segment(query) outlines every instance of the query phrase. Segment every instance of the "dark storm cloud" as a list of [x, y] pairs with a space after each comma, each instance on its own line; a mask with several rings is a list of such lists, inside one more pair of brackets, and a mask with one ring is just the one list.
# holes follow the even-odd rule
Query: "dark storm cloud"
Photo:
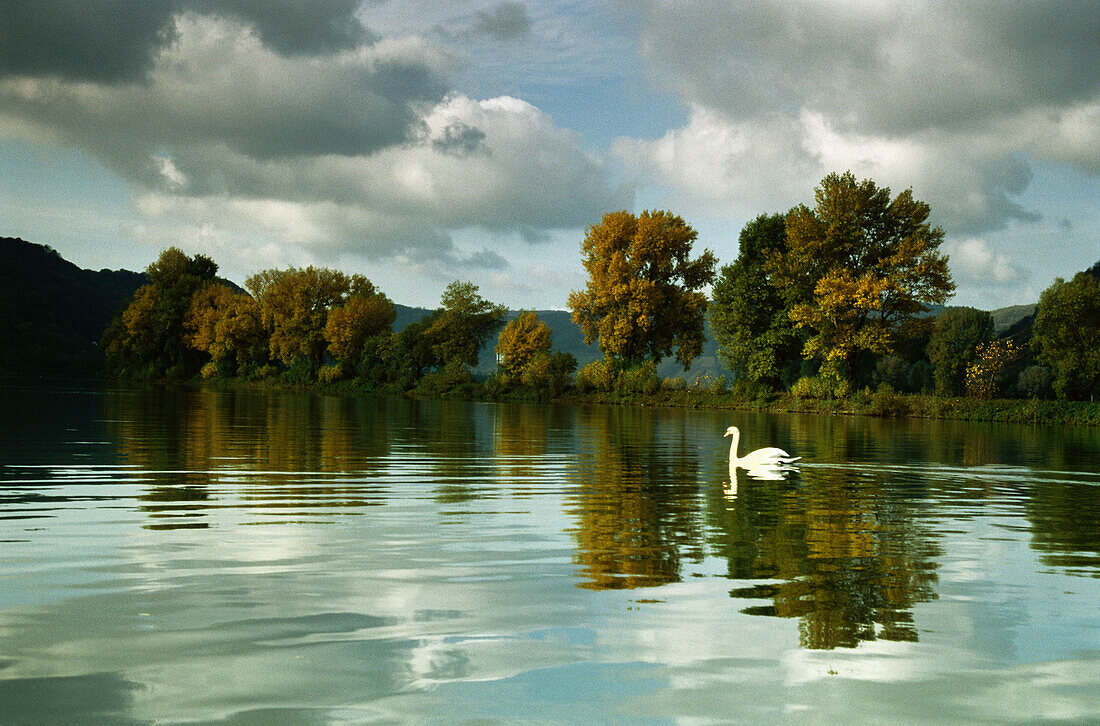
[[482, 130], [464, 123], [456, 121], [445, 127], [439, 138], [433, 139], [432, 144], [434, 149], [442, 153], [457, 156], [463, 156], [481, 151], [488, 153], [488, 149], [481, 144], [487, 136]]
[[683, 97], [740, 118], [808, 106], [829, 113], [835, 119], [860, 130], [902, 133], [924, 128], [965, 128], [1029, 106], [1089, 101], [1100, 89], [1100, 4], [1092, 0], [1073, 2], [976, 0], [967, 3], [933, 2], [921, 6], [898, 3], [865, 6], [771, 0], [705, 0], [690, 5], [652, 2], [645, 5], [644, 53]]
[[221, 16], [251, 25], [264, 44], [283, 55], [316, 54], [352, 48], [374, 39], [353, 14], [360, 0], [87, 0], [78, 3], [71, 0], [0, 0], [0, 74], [100, 82], [126, 82], [142, 79], [151, 68], [157, 52], [175, 37], [173, 19], [178, 13], [190, 12]]
[[142, 77], [151, 67], [156, 50], [169, 38], [173, 4], [170, 0], [150, 0], [143, 2], [128, 0], [91, 0], [79, 3], [68, 0], [0, 0], [0, 75], [53, 76], [76, 80], [99, 82], [131, 81]]
[[472, 34], [485, 35], [501, 40], [514, 40], [524, 37], [530, 32], [531, 23], [526, 7], [521, 3], [506, 0], [488, 10], [480, 10], [476, 13], [471, 31]]

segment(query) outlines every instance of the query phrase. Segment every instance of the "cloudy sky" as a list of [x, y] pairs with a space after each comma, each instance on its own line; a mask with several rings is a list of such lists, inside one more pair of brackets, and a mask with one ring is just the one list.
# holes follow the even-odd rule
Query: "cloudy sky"
[[736, 258], [739, 229], [754, 216], [812, 202], [813, 188], [828, 172], [847, 170], [928, 202], [944, 231], [958, 292], [953, 302], [988, 308], [1034, 301], [1055, 276], [1068, 277], [1100, 257], [1100, 3], [1043, 0], [895, 1], [743, 0], [450, 0], [0, 0], [0, 234], [49, 245], [82, 267], [143, 269], [167, 245], [211, 256], [236, 282], [263, 268], [318, 264], [367, 275], [399, 303], [434, 306], [448, 281], [472, 280], [488, 298], [515, 308], [563, 307], [569, 290], [585, 284], [578, 251], [585, 229], [609, 210], [669, 209], [685, 217], [724, 264]]

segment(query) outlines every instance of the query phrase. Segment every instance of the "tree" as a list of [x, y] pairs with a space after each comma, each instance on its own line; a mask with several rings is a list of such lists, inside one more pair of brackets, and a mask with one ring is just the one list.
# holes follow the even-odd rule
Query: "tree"
[[104, 336], [104, 348], [110, 370], [153, 377], [165, 375], [178, 378], [193, 374], [202, 363], [202, 355], [187, 344], [184, 323], [191, 305], [192, 297], [216, 278], [217, 266], [210, 258], [200, 255], [190, 257], [176, 247], [169, 247], [145, 271], [150, 283], [138, 289], [129, 305], [121, 311]]
[[391, 331], [396, 315], [394, 303], [368, 280], [360, 275], [352, 278], [352, 288], [345, 304], [330, 310], [324, 332], [330, 353], [336, 358], [352, 366], [362, 363], [369, 347], [368, 341]]
[[252, 297], [219, 283], [213, 283], [196, 292], [184, 322], [188, 344], [193, 348], [208, 354], [224, 373], [244, 374], [268, 362], [268, 338], [263, 326], [259, 304]]
[[772, 266], [786, 298], [793, 305], [789, 315], [796, 326], [811, 332], [803, 350], [804, 357], [820, 359], [824, 373], [849, 382], [875, 356], [893, 353], [900, 324], [927, 310], [930, 303], [943, 304], [954, 291], [945, 255], [938, 253], [945, 233], [927, 222], [930, 206], [914, 199], [908, 188], [891, 200], [889, 188], [878, 188], [872, 180], [857, 181], [851, 173], [828, 175], [815, 190], [815, 207], [797, 206], [786, 217], [787, 253], [773, 257]]
[[587, 344], [598, 339], [601, 350], [629, 366], [648, 359], [658, 361], [676, 351], [676, 360], [686, 367], [701, 353], [704, 336], [704, 321], [708, 300], [699, 289], [713, 282], [716, 259], [709, 249], [696, 259], [690, 257], [697, 234], [682, 218], [665, 211], [644, 211], [638, 216], [621, 211], [605, 214], [601, 222], [589, 228], [582, 245], [582, 262], [588, 274], [586, 290], [571, 292], [568, 303], [574, 321], [582, 330]]
[[478, 286], [470, 282], [454, 281], [446, 288], [441, 299], [442, 306], [424, 333], [432, 340], [432, 352], [442, 367], [454, 361], [473, 367], [478, 364], [480, 350], [490, 338], [502, 325], [506, 310], [504, 306], [491, 303], [480, 296]]
[[271, 355], [289, 366], [303, 360], [313, 372], [322, 365], [327, 347], [324, 331], [332, 308], [342, 305], [355, 284], [364, 284], [365, 277], [350, 278], [342, 272], [310, 266], [304, 269], [290, 268], [286, 270], [273, 269], [260, 272], [247, 278], [245, 285], [259, 303], [263, 325], [268, 332]]
[[739, 377], [775, 386], [793, 381], [797, 376], [802, 342], [789, 316], [790, 307], [776, 283], [769, 260], [786, 253], [785, 217], [779, 214], [761, 215], [746, 225], [740, 233], [738, 258], [734, 263], [722, 267], [714, 286], [709, 311], [711, 325], [718, 343], [718, 356]]
[[945, 310], [935, 321], [933, 332], [928, 344], [927, 353], [932, 366], [936, 393], [942, 396], [956, 396], [962, 393], [967, 367], [975, 360], [977, 347], [989, 342], [993, 337], [994, 323], [990, 313], [969, 307], [956, 307]]
[[500, 333], [495, 350], [499, 358], [501, 369], [507, 374], [514, 377], [519, 377], [537, 354], [550, 352], [552, 346], [552, 335], [550, 327], [539, 319], [534, 311], [523, 311], [506, 325]]
[[1037, 349], [1039, 362], [1049, 368], [1053, 375], [1053, 388], [1060, 399], [1090, 399], [1096, 395], [1100, 380], [1100, 280], [1088, 272], [1081, 272], [1068, 282], [1059, 278], [1041, 294], [1036, 313], [1032, 344]]
[[967, 365], [965, 386], [967, 395], [979, 398], [989, 399], [1001, 396], [1007, 384], [1009, 366], [1023, 354], [1023, 346], [1011, 340], [994, 340], [980, 344], [976, 347], [974, 360]]

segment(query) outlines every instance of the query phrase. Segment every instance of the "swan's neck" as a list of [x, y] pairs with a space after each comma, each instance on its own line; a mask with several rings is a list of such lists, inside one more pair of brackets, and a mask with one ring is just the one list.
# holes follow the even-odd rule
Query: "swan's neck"
[[730, 462], [734, 462], [738, 460], [737, 453], [737, 449], [739, 441], [739, 431], [735, 430], [731, 435], [730, 458]]

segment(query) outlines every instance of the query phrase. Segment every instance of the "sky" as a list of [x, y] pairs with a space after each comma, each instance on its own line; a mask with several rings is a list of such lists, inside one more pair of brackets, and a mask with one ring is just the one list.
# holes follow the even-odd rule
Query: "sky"
[[920, 1], [726, 0], [88, 0], [0, 0], [0, 234], [48, 245], [83, 268], [144, 269], [168, 245], [212, 257], [236, 283], [265, 268], [318, 265], [366, 275], [399, 304], [435, 307], [445, 286], [456, 279], [475, 282], [484, 297], [512, 308], [563, 308], [570, 290], [584, 288], [579, 249], [586, 229], [611, 210], [671, 209], [698, 231], [697, 249], [710, 248], [724, 265], [736, 259], [738, 232], [754, 217], [813, 202], [814, 189], [828, 173], [848, 171], [929, 203], [958, 287], [951, 304], [991, 308], [1034, 302], [1056, 277], [1068, 278], [1100, 258], [1100, 3], [1017, 0]]

